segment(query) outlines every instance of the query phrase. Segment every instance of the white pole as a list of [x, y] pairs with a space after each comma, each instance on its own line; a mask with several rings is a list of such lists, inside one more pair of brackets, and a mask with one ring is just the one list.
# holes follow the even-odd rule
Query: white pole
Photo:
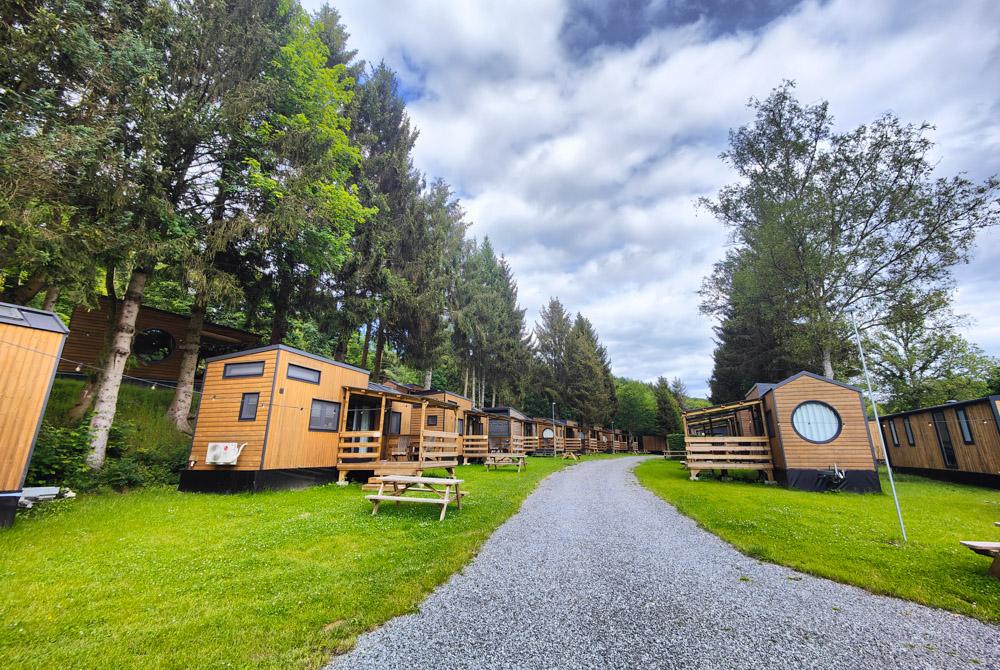
[[869, 399], [873, 412], [880, 443], [885, 457], [886, 467], [899, 524], [904, 542], [908, 541], [907, 535], [894, 482], [893, 473], [888, 452], [879, 418], [877, 407], [873, 393], [871, 381], [866, 362], [865, 354], [854, 314], [852, 313], [851, 318], [854, 331], [867, 386]]
[[551, 405], [552, 427], [553, 434], [552, 443], [552, 456], [555, 457], [556, 455], [556, 436], [555, 411], [555, 402], [552, 402]]

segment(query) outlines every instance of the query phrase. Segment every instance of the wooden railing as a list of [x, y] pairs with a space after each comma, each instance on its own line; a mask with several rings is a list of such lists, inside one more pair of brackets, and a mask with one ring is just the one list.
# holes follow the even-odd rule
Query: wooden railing
[[734, 437], [688, 436], [685, 439], [685, 465], [691, 473], [691, 479], [695, 481], [702, 470], [731, 470], [736, 469], [763, 471], [769, 480], [773, 480], [773, 464], [768, 437]]
[[338, 464], [348, 461], [355, 463], [377, 462], [381, 457], [381, 431], [346, 431], [340, 434], [340, 443], [338, 449]]
[[472, 458], [478, 459], [486, 457], [489, 447], [489, 438], [485, 435], [467, 435], [462, 438], [463, 456], [466, 462]]
[[566, 452], [576, 453], [580, 452], [583, 447], [583, 443], [581, 438], [565, 438], [564, 440], [565, 444], [564, 448]]
[[458, 457], [462, 455], [461, 434], [449, 432], [424, 430], [422, 434], [423, 438], [419, 446], [419, 454], [418, 461], [422, 462], [435, 461], [457, 462]]
[[539, 447], [539, 440], [538, 436], [525, 436], [523, 439], [523, 448], [526, 453], [532, 453], [536, 451]]

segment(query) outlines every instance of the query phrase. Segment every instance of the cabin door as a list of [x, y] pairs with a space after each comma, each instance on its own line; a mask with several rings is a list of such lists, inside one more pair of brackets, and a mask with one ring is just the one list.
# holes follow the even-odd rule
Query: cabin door
[[933, 422], [939, 445], [946, 467], [953, 469], [957, 468], [957, 462], [953, 446], [944, 413], [941, 411], [936, 411], [932, 413]]

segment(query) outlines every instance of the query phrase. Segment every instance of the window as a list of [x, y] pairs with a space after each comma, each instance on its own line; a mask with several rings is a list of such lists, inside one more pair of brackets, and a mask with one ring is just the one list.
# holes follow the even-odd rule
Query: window
[[971, 425], [967, 416], [966, 409], [963, 407], [955, 410], [964, 444], [973, 444], [974, 442], [971, 430]]
[[309, 425], [309, 430], [314, 431], [335, 432], [339, 430], [339, 419], [341, 404], [338, 402], [327, 401], [314, 399], [312, 401]]
[[388, 426], [388, 435], [399, 435], [401, 432], [401, 412], [397, 412], [390, 412]]
[[457, 428], [456, 432], [461, 435], [464, 435], [464, 419], [457, 419]]
[[153, 364], [161, 362], [168, 358], [176, 348], [176, 340], [169, 332], [156, 328], [152, 328], [137, 332], [133, 345], [133, 352], [140, 361], [145, 364]]
[[910, 418], [909, 416], [905, 416], [903, 419], [904, 430], [905, 432], [908, 445], [915, 448], [915, 441]]
[[256, 420], [259, 397], [259, 393], [255, 392], [253, 393], [243, 393], [240, 407], [239, 418], [240, 421], [252, 421]]
[[897, 432], [896, 426], [894, 420], [889, 420], [888, 423], [890, 430], [892, 442], [893, 446], [898, 448], [900, 445]]
[[246, 377], [263, 376], [264, 372], [264, 361], [258, 361], [256, 362], [228, 363], [224, 365], [223, 377], [227, 378]]
[[793, 427], [800, 437], [810, 442], [817, 443], [824, 443], [832, 441], [839, 435], [841, 428], [841, 419], [835, 410], [829, 405], [820, 401], [806, 401], [797, 406], [792, 414], [792, 423]]
[[510, 437], [510, 424], [506, 419], [496, 418], [490, 418], [489, 423], [489, 436], [494, 437]]
[[428, 415], [426, 421], [426, 426], [438, 426], [438, 419], [437, 415]]
[[316, 384], [320, 384], [321, 371], [289, 363], [287, 373], [288, 378]]

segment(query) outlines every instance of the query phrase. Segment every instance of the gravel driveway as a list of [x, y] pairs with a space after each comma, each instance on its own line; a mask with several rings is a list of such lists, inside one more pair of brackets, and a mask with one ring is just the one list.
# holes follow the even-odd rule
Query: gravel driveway
[[951, 668], [1000, 668], [1000, 627], [805, 575], [744, 556], [679, 513], [639, 485], [631, 471], [641, 457], [584, 462], [546, 478], [515, 515], [488, 540], [476, 560], [428, 597], [417, 614], [401, 617], [360, 638], [354, 651], [333, 661], [328, 668], [708, 668], [900, 668], [905, 670]]

